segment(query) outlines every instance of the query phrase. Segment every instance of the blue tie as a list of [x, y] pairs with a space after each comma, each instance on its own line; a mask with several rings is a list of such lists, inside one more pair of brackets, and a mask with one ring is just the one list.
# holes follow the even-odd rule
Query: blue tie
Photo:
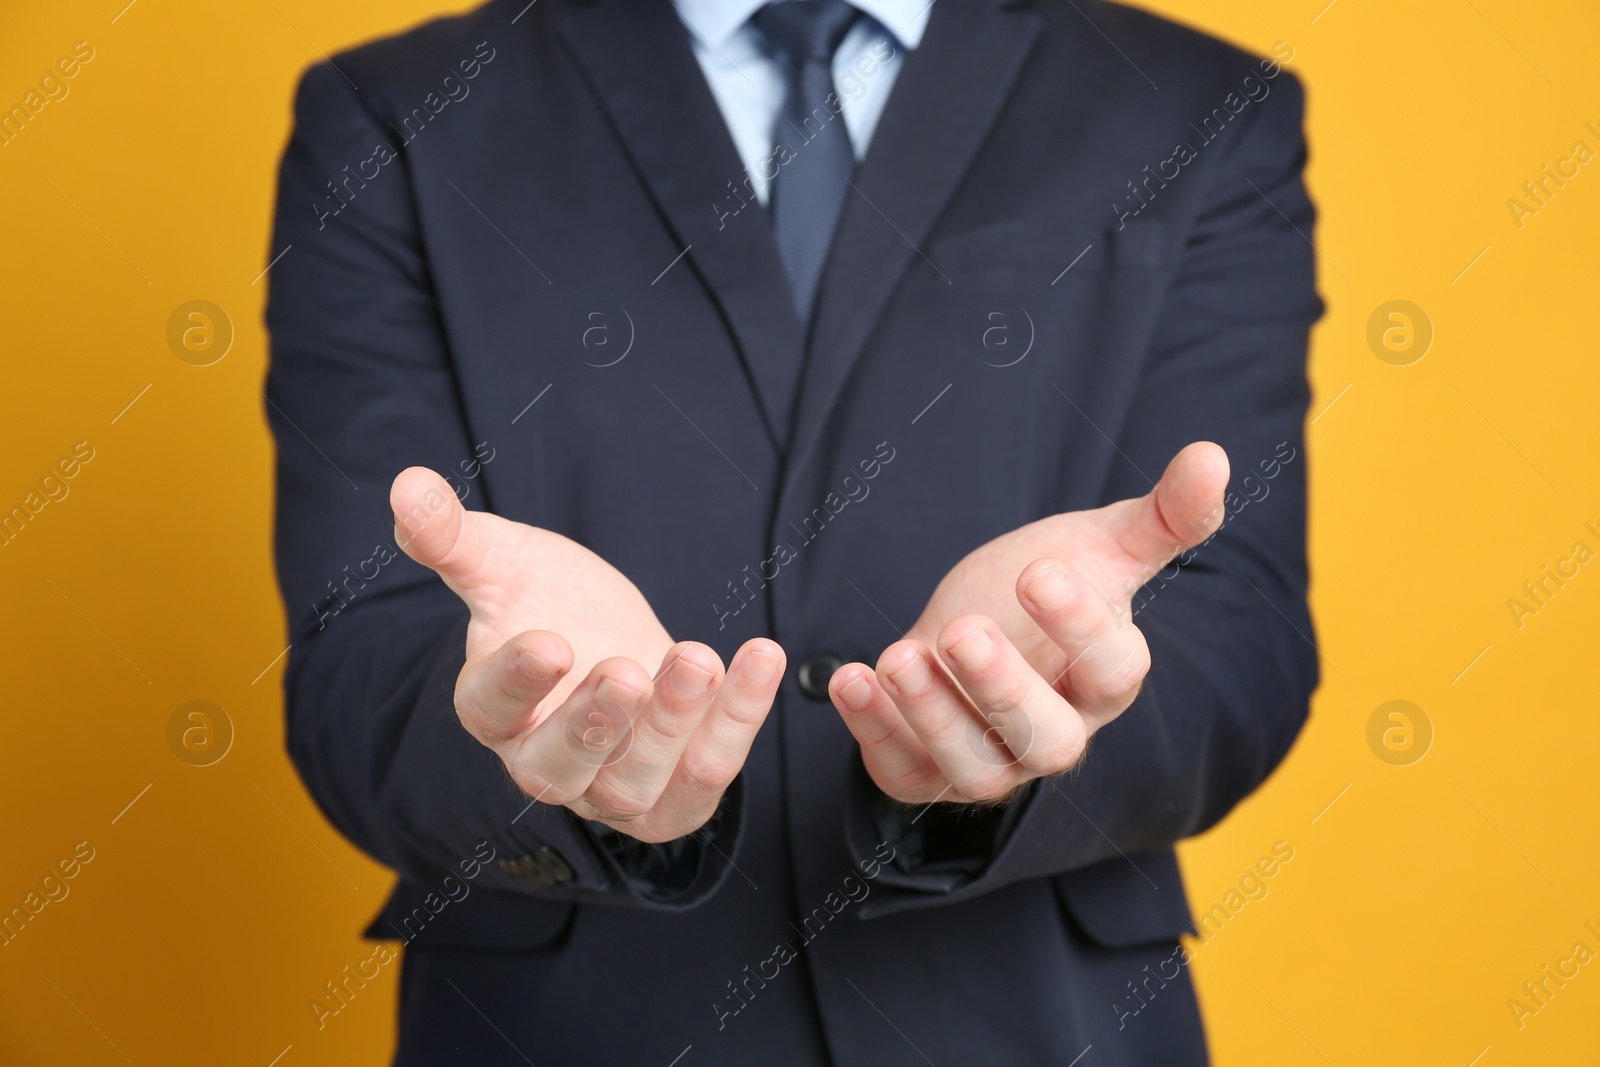
[[770, 213], [778, 248], [787, 272], [795, 305], [802, 323], [809, 324], [825, 262], [847, 194], [855, 158], [831, 75], [832, 57], [860, 12], [844, 0], [780, 0], [766, 4], [752, 18], [773, 44], [790, 58], [791, 79], [775, 139], [778, 173], [771, 190]]

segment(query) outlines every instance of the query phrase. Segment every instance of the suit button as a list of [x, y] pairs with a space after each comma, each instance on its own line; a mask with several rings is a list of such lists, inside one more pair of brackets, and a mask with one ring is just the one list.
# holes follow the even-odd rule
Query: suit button
[[828, 685], [832, 675], [847, 662], [838, 654], [831, 652], [819, 652], [810, 656], [799, 665], [797, 672], [797, 681], [802, 693], [812, 700], [821, 702], [829, 700]]
[[531, 888], [548, 889], [571, 881], [575, 874], [561, 855], [548, 846], [541, 846], [533, 854], [498, 861], [498, 866], [518, 882]]

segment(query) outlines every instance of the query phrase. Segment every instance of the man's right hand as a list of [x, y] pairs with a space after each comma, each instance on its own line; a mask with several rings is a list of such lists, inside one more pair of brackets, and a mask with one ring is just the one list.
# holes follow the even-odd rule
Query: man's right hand
[[737, 775], [770, 708], [785, 668], [784, 651], [773, 641], [755, 638], [740, 649], [727, 672], [715, 651], [699, 642], [674, 643], [634, 584], [593, 552], [556, 533], [464, 508], [441, 476], [417, 466], [400, 473], [390, 490], [398, 545], [413, 559], [435, 571], [471, 610], [464, 665], [455, 690], [456, 709], [464, 728], [501, 757], [516, 784], [534, 800], [560, 805], [645, 842], [665, 842], [697, 830], [713, 815], [724, 791]]

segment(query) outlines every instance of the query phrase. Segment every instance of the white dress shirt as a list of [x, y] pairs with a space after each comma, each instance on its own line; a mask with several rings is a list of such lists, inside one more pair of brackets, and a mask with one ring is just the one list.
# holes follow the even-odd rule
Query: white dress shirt
[[[673, 0], [681, 20], [689, 28], [695, 54], [731, 134], [754, 191], [764, 205], [769, 199], [768, 165], [789, 82], [789, 61], [750, 19], [766, 0]], [[932, 6], [927, 0], [852, 0], [864, 14], [852, 27], [833, 56], [832, 72], [844, 119], [857, 161], [864, 157], [905, 55], [919, 44]]]

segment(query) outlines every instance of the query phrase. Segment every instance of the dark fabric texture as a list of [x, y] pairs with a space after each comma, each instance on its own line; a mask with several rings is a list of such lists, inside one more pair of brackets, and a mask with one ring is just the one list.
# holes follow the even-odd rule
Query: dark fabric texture
[[[399, 873], [400, 884], [374, 931], [409, 918], [399, 1062], [579, 1063], [695, 1063], [1070, 1063], [1092, 1042], [1092, 1065], [1203, 1063], [1205, 1048], [1185, 971], [1130, 1020], [1126, 997], [1190, 925], [1172, 845], [1213, 825], [1274, 770], [1301, 728], [1319, 674], [1305, 592], [1306, 335], [1318, 315], [1299, 84], [1288, 72], [1155, 16], [1095, 0], [940, 0], [903, 69], [839, 219], [808, 331], [796, 314], [782, 257], [672, 6], [663, 0], [500, 0], [341, 55], [304, 75], [281, 171], [267, 319], [273, 341], [265, 408], [277, 440], [276, 556], [292, 634], [285, 685], [289, 752], [321, 810], [358, 846]], [[394, 549], [386, 491], [397, 471], [421, 463], [450, 475], [468, 505], [577, 538], [633, 578], [675, 638], [704, 640], [725, 657], [758, 634], [782, 643], [794, 666], [824, 651], [870, 662], [915, 619], [939, 579], [970, 549], [1036, 518], [1144, 493], [1177, 449], [1199, 438], [1221, 443], [1235, 465], [1222, 532], [1142, 589], [1136, 608], [1154, 663], [1139, 700], [1097, 735], [1081, 768], [1025, 790], [986, 837], [958, 841], [960, 818], [904, 863], [877, 818], [857, 748], [833, 707], [804, 697], [791, 671], [715, 832], [685, 880], [646, 876], [566, 810], [530, 803], [453, 713], [467, 612], [438, 580]], [[805, 361], [791, 406], [772, 369]]]

